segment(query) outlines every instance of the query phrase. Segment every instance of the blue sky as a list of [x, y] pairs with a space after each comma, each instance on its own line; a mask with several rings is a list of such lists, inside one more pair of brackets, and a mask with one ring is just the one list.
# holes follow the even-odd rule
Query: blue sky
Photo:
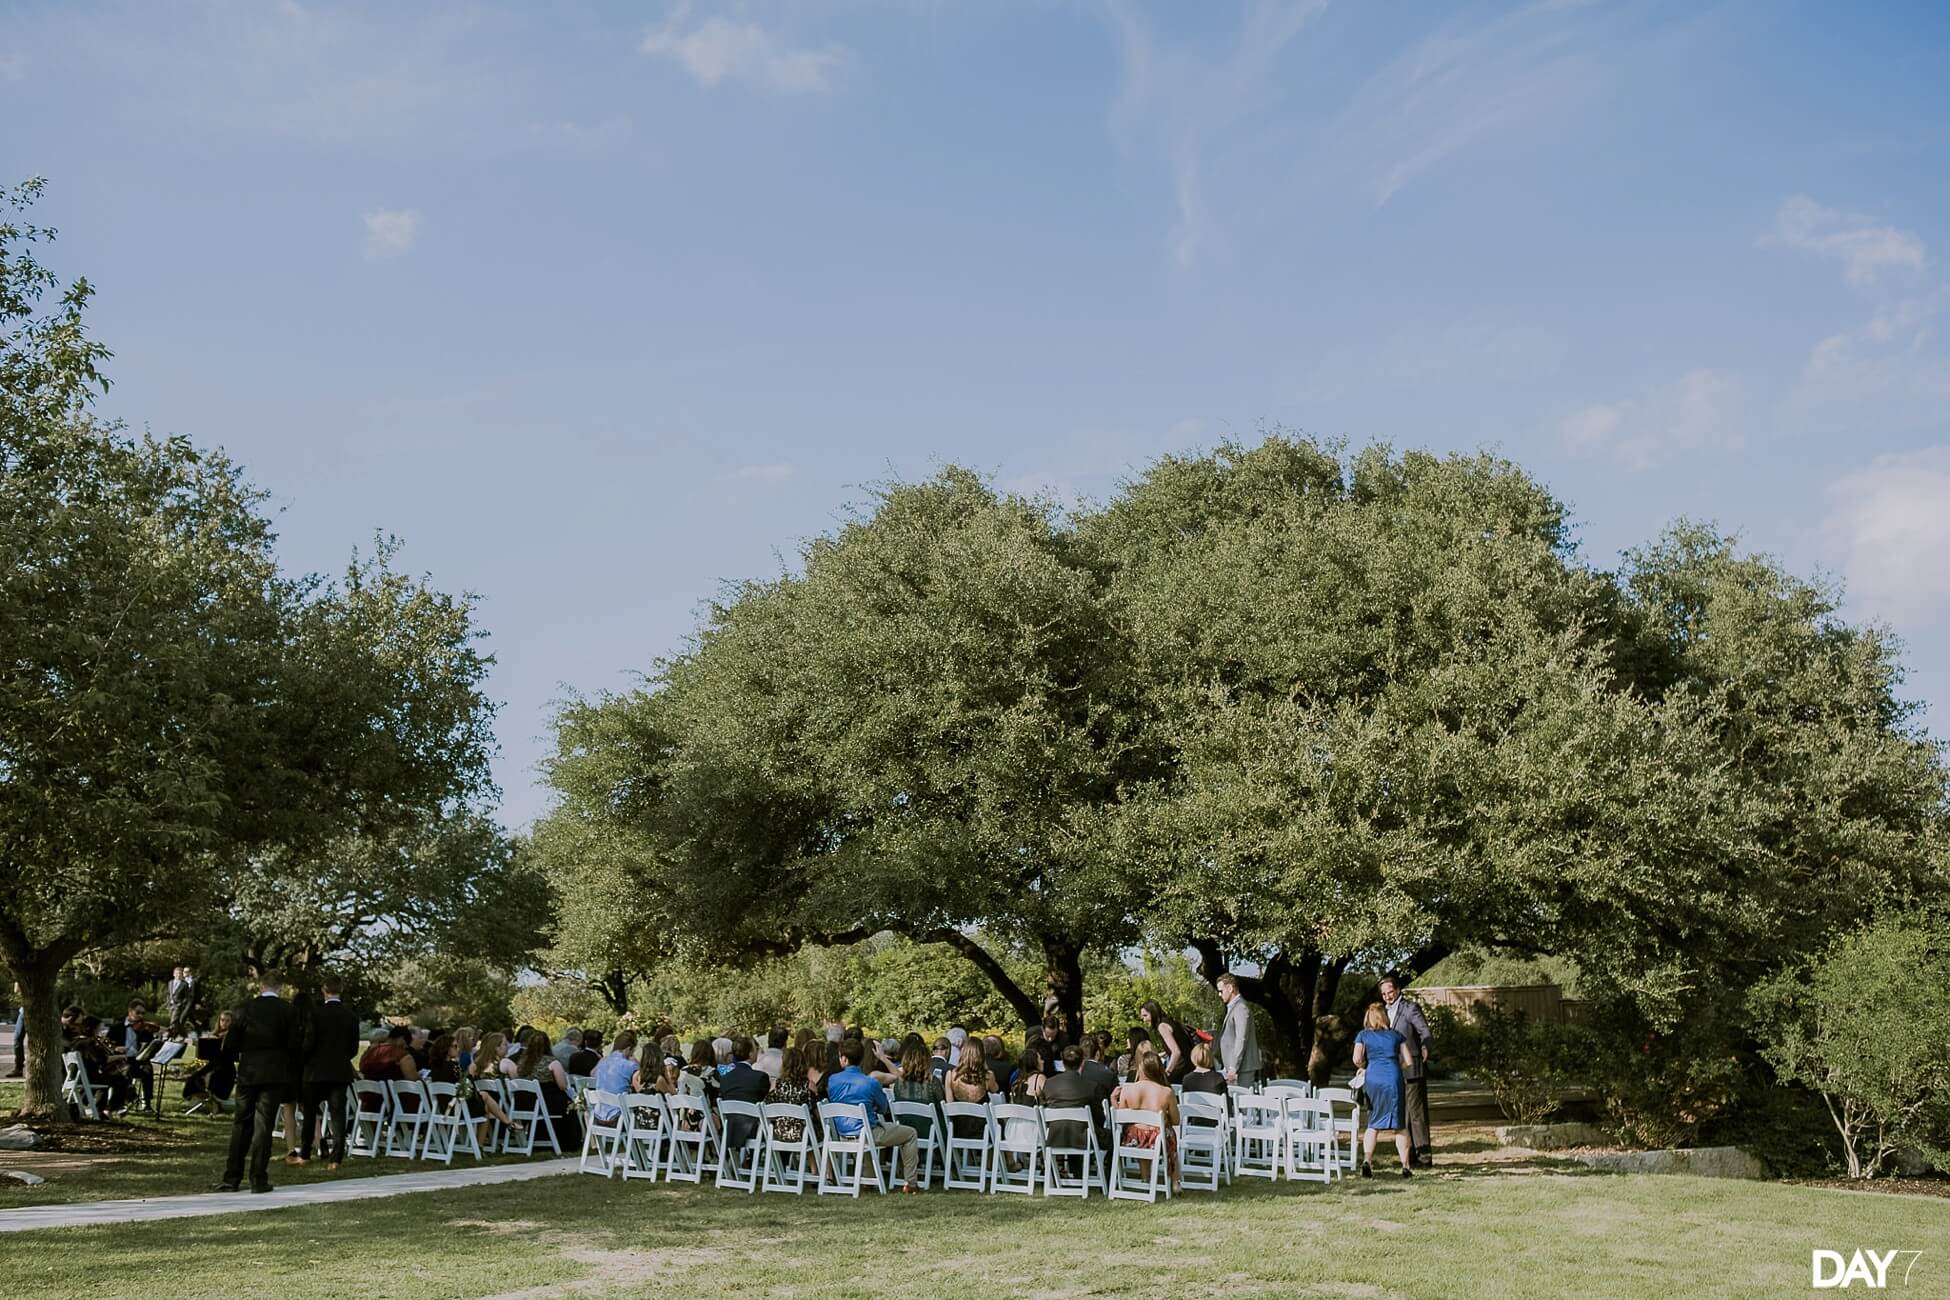
[[770, 573], [872, 482], [959, 460], [1011, 487], [1098, 497], [1152, 457], [1274, 427], [1441, 450], [1494, 447], [1541, 475], [1576, 511], [1587, 556], [1603, 565], [1680, 514], [1716, 520], [1797, 569], [1844, 579], [1851, 618], [1883, 620], [1906, 640], [1912, 698], [1950, 696], [1950, 90], [1950, 8], [1938, 5], [1439, 5], [820, 2], [679, 6], [6, 3], [0, 27], [0, 175], [51, 179], [38, 217], [62, 228], [56, 264], [99, 285], [95, 330], [117, 352], [109, 413], [229, 449], [274, 496], [290, 566], [331, 569], [378, 529], [402, 536], [406, 564], [479, 595], [496, 655], [506, 819], [520, 826], [546, 804], [532, 773], [562, 688], [615, 688], [681, 643], [719, 581]]

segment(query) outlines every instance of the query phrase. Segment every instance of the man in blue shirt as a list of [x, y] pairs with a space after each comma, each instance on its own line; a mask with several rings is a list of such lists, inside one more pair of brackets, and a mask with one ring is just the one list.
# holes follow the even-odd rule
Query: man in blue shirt
[[[842, 1042], [840, 1049], [841, 1069], [826, 1079], [827, 1101], [862, 1105], [872, 1127], [875, 1148], [898, 1147], [902, 1191], [920, 1192], [916, 1177], [918, 1159], [917, 1132], [909, 1126], [895, 1122], [883, 1086], [859, 1069], [867, 1050], [861, 1041], [849, 1039]], [[857, 1121], [842, 1118], [834, 1120], [834, 1128], [840, 1137], [854, 1137], [860, 1129]]]
[[[636, 1062], [630, 1057], [637, 1044], [637, 1036], [633, 1030], [625, 1029], [620, 1031], [612, 1042], [610, 1050], [592, 1070], [590, 1087], [594, 1090], [618, 1093], [629, 1093], [637, 1069]], [[606, 1122], [613, 1117], [617, 1108], [608, 1106], [596, 1107], [595, 1118]]]

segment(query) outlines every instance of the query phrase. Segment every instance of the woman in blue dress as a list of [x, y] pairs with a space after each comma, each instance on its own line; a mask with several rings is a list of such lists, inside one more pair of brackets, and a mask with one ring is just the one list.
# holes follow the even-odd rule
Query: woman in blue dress
[[1400, 1159], [1402, 1178], [1412, 1177], [1409, 1138], [1402, 1116], [1402, 1072], [1411, 1065], [1405, 1037], [1390, 1027], [1384, 1005], [1375, 1001], [1366, 1009], [1364, 1029], [1357, 1036], [1352, 1055], [1357, 1068], [1366, 1071], [1363, 1088], [1370, 1120], [1363, 1136], [1364, 1151], [1361, 1177], [1373, 1177], [1372, 1162], [1378, 1133], [1391, 1133]]

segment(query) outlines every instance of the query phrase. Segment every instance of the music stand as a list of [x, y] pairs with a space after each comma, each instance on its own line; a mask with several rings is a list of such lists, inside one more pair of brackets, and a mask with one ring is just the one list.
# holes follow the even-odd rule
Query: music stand
[[178, 1040], [168, 1040], [154, 1048], [153, 1055], [146, 1047], [137, 1059], [148, 1066], [151, 1072], [149, 1095], [150, 1105], [146, 1109], [159, 1121], [162, 1117], [162, 1106], [163, 1092], [168, 1080], [168, 1066], [182, 1055], [186, 1044]]

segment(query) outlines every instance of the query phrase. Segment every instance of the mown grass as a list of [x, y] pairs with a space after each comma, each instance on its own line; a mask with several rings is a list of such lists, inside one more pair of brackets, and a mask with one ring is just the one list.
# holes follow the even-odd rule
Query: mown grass
[[[46, 1183], [31, 1187], [0, 1179], [0, 1210], [40, 1204], [200, 1193], [212, 1190], [222, 1176], [232, 1124], [230, 1115], [183, 1116], [173, 1085], [160, 1122], [132, 1113], [129, 1118], [90, 1128], [99, 1133], [154, 1148], [88, 1159], [83, 1165], [51, 1175]], [[274, 1140], [271, 1179], [275, 1186], [296, 1186], [325, 1181], [427, 1170], [439, 1166], [401, 1159], [351, 1159], [337, 1172], [326, 1172], [321, 1160], [295, 1167], [283, 1165], [284, 1141]], [[24, 1097], [24, 1085], [17, 1082], [0, 1083], [0, 1115], [18, 1109]], [[519, 1162], [526, 1156], [491, 1156], [482, 1163]], [[462, 1168], [473, 1165], [473, 1157], [462, 1155], [456, 1163]], [[0, 1168], [8, 1167], [10, 1153], [0, 1152]]]
[[1736, 1297], [1807, 1294], [1811, 1248], [1904, 1247], [1927, 1251], [1902, 1295], [1950, 1297], [1950, 1209], [1942, 1201], [1672, 1176], [1620, 1176], [1507, 1166], [1323, 1187], [1240, 1183], [1218, 1197], [1196, 1193], [1156, 1206], [934, 1193], [922, 1197], [796, 1198], [567, 1176], [511, 1185], [214, 1218], [41, 1231], [0, 1238], [9, 1297], [181, 1297], [497, 1297], [673, 1295], [820, 1297], [879, 1293], [1080, 1296], [1359, 1296], [1424, 1298]]

